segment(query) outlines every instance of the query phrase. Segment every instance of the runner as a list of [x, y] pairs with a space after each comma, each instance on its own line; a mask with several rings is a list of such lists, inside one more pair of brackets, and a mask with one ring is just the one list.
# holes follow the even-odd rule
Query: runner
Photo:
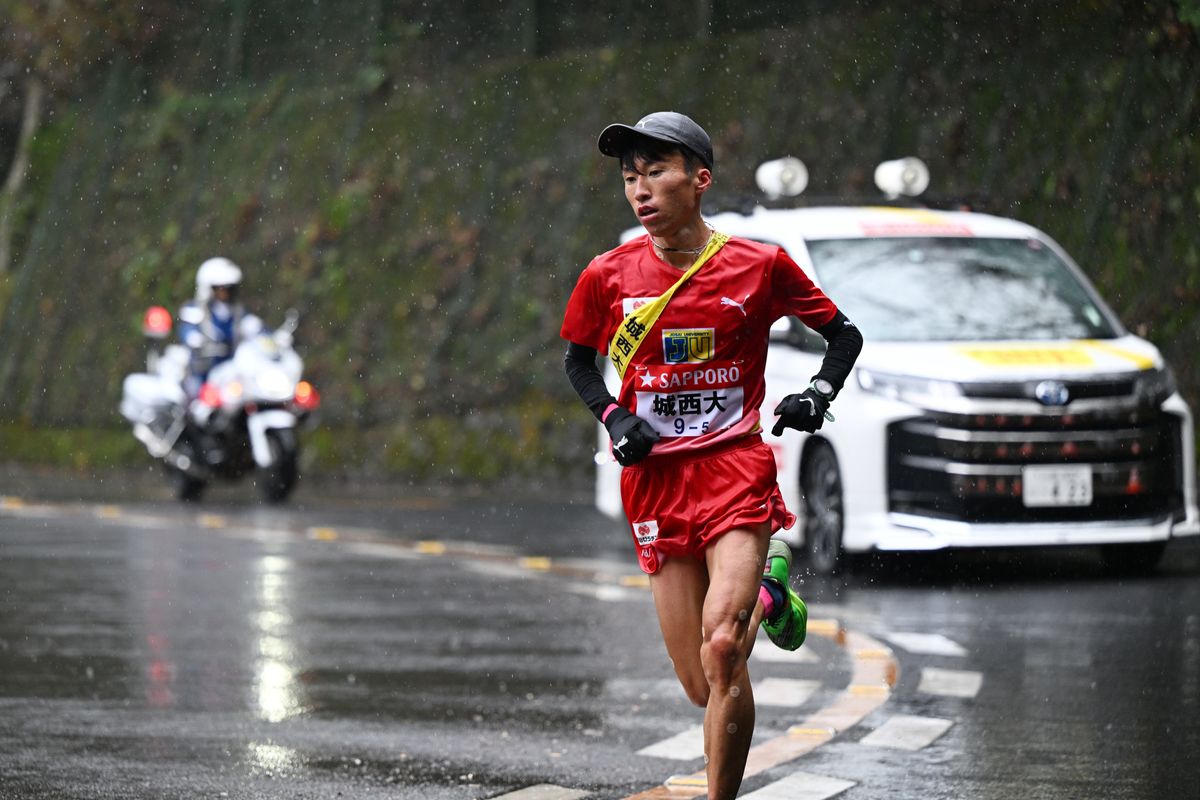
[[[701, 197], [712, 186], [714, 161], [710, 138], [698, 124], [682, 114], [658, 111], [632, 125], [612, 124], [599, 135], [600, 152], [619, 159], [627, 200], [647, 233], [595, 258], [582, 273], [567, 305], [561, 334], [568, 342], [565, 367], [574, 389], [611, 435], [614, 456], [622, 465], [621, 494], [642, 569], [648, 575], [666, 649], [688, 698], [703, 709], [709, 800], [736, 797], [753, 733], [754, 705], [746, 664], [760, 621], [776, 645], [793, 651], [804, 642], [808, 610], [788, 585], [791, 553], [772, 533], [795, 523], [778, 490], [773, 452], [762, 440], [759, 407], [764, 399], [764, 369], [771, 322], [794, 314], [830, 342], [821, 368], [803, 392], [789, 395], [775, 408], [774, 436], [789, 428], [811, 432], [820, 429], [862, 346], [861, 335], [781, 248], [724, 236], [707, 225], [700, 212]], [[597, 353], [608, 353], [622, 378], [619, 400], [610, 396], [596, 362]]]

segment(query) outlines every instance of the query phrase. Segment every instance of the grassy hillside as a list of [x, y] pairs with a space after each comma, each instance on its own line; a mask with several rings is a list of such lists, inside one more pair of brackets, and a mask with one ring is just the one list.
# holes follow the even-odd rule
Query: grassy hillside
[[937, 194], [985, 197], [985, 208], [1041, 226], [1073, 252], [1128, 324], [1164, 348], [1193, 404], [1200, 400], [1200, 369], [1190, 355], [1200, 334], [1200, 171], [1199, 51], [1194, 32], [1162, 10], [1130, 13], [1120, 3], [1082, 2], [1025, 9], [942, 1], [910, 12], [866, 2], [853, 11], [821, 12], [786, 26], [663, 41], [639, 37], [536, 57], [503, 51], [495, 58], [446, 57], [436, 65], [393, 24], [367, 48], [348, 49], [323, 72], [294, 58], [258, 65], [237, 81], [216, 82], [189, 77], [195, 49], [154, 65], [118, 60], [73, 102], [61, 104], [36, 141], [28, 210], [14, 272], [0, 278], [0, 447], [9, 457], [62, 458], [84, 465], [140, 458], [115, 414], [121, 377], [140, 364], [139, 316], [151, 302], [175, 307], [190, 294], [195, 267], [207, 256], [225, 254], [245, 267], [247, 301], [272, 323], [290, 306], [302, 310], [299, 346], [326, 401], [321, 429], [310, 437], [317, 468], [380, 471], [421, 478], [585, 477], [590, 466], [590, 421], [561, 376], [560, 311], [580, 269], [631, 223], [613, 166], [595, 152], [594, 137], [605, 124], [664, 107], [689, 112], [714, 134], [719, 192], [750, 192], [756, 163], [789, 152], [809, 163], [814, 194], [867, 192], [873, 165], [882, 158], [916, 153], [930, 164]]

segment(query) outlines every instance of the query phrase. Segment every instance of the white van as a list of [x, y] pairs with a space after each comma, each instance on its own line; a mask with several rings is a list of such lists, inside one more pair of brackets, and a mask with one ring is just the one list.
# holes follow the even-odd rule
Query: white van
[[[1171, 371], [1154, 345], [1127, 332], [1069, 256], [1045, 233], [1017, 221], [976, 213], [882, 206], [787, 208], [757, 207], [744, 213], [726, 212], [707, 217], [718, 231], [782, 246], [860, 329], [866, 342], [853, 374], [831, 409], [837, 419], [812, 436], [789, 430], [780, 439], [763, 432], [775, 452], [783, 496], [802, 521], [783, 536], [806, 551], [812, 568], [821, 574], [835, 571], [844, 552], [1043, 545], [1098, 545], [1110, 566], [1127, 570], [1151, 570], [1171, 537], [1198, 535], [1193, 424], [1189, 407], [1177, 392]], [[781, 397], [803, 389], [818, 369], [826, 342], [793, 318], [775, 324], [767, 362], [764, 426]], [[620, 517], [619, 466], [607, 456], [608, 436], [599, 428], [597, 506]], [[616, 378], [610, 367], [607, 378], [615, 396]]]

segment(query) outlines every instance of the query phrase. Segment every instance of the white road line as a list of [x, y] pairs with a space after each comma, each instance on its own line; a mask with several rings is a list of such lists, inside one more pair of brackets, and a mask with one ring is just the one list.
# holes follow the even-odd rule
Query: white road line
[[760, 706], [797, 707], [803, 705], [822, 684], [822, 681], [778, 678], [767, 678], [753, 683], [755, 703]]
[[588, 796], [590, 792], [569, 789], [549, 784], [540, 784], [496, 797], [493, 800], [576, 800]]
[[895, 715], [874, 731], [860, 740], [860, 744], [912, 751], [920, 750], [933, 742], [945, 733], [954, 724], [952, 720], [938, 718], [903, 715]]
[[951, 670], [926, 667], [922, 669], [922, 676], [918, 688], [919, 692], [937, 695], [966, 698], [974, 698], [981, 689], [983, 678], [982, 673], [971, 671]]
[[768, 785], [745, 796], [744, 800], [824, 800], [839, 794], [856, 785], [854, 781], [849, 781], [807, 772], [799, 771]]
[[701, 725], [681, 732], [671, 737], [637, 751], [637, 755], [678, 760], [691, 760], [704, 757], [703, 729]]
[[390, 544], [370, 542], [361, 542], [347, 541], [342, 543], [342, 547], [347, 551], [358, 555], [403, 560], [419, 560], [420, 556], [412, 552]]
[[581, 582], [573, 582], [564, 586], [568, 591], [605, 602], [615, 602], [639, 600], [647, 597], [646, 593], [608, 584], [592, 584]]
[[795, 651], [787, 651], [780, 648], [770, 641], [766, 634], [760, 629], [760, 634], [751, 654], [751, 659], [769, 663], [818, 663], [820, 659], [809, 646], [803, 646]]
[[882, 634], [882, 637], [911, 653], [919, 654], [953, 656], [967, 656], [967, 651], [962, 646], [950, 639], [940, 634], [919, 633], [911, 632], [890, 632]]
[[511, 563], [487, 561], [462, 560], [459, 565], [464, 569], [486, 577], [526, 581], [534, 574], [530, 570]]

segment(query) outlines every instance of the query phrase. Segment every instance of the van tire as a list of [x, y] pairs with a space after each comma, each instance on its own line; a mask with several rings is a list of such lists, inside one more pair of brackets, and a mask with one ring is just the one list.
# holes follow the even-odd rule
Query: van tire
[[843, 546], [844, 513], [842, 481], [836, 455], [830, 445], [822, 440], [813, 440], [805, 449], [801, 467], [801, 488], [804, 517], [804, 552], [813, 572], [820, 575], [833, 575], [840, 571], [845, 561]]

